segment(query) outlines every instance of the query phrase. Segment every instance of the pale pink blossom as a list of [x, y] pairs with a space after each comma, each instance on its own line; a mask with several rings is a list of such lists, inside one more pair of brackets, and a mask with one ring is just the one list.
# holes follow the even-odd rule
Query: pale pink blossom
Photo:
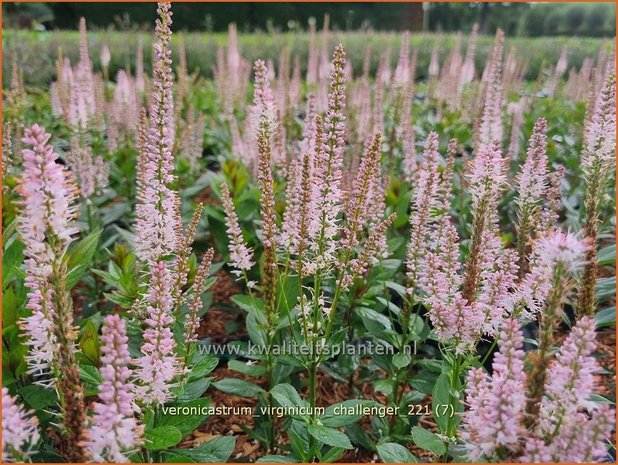
[[408, 291], [413, 298], [418, 284], [420, 270], [424, 265], [430, 239], [429, 234], [436, 218], [432, 217], [433, 211], [437, 206], [439, 141], [437, 132], [431, 132], [428, 136], [419, 170], [415, 177], [416, 181], [411, 202], [410, 227], [410, 239], [406, 256], [406, 270]]
[[33, 411], [26, 411], [23, 406], [18, 403], [16, 398], [10, 395], [7, 388], [2, 388], [2, 462], [6, 463], [13, 462], [26, 462], [34, 452], [33, 448], [39, 440], [38, 421]]
[[586, 126], [584, 136], [584, 144], [581, 163], [584, 175], [590, 179], [594, 176], [601, 177], [608, 175], [615, 163], [616, 129], [616, 104], [615, 75], [610, 75], [607, 79], [594, 107], [593, 112]]
[[90, 146], [81, 141], [75, 136], [71, 141], [71, 149], [66, 155], [66, 160], [68, 165], [78, 182], [80, 196], [84, 198], [91, 198], [94, 194], [107, 186], [108, 182], [110, 165], [100, 154], [95, 157]]
[[502, 30], [498, 29], [496, 33], [495, 44], [487, 65], [487, 74], [484, 78], [485, 87], [483, 99], [483, 110], [481, 120], [478, 131], [476, 148], [477, 150], [484, 145], [491, 145], [497, 142], [501, 144], [503, 135], [502, 112], [502, 108], [504, 100], [504, 96], [502, 72], [502, 67], [504, 40], [504, 34]]
[[101, 341], [101, 366], [100, 371], [103, 381], [99, 388], [99, 402], [93, 403], [93, 412], [92, 423], [89, 429], [89, 439], [86, 447], [94, 462], [105, 462], [124, 463], [129, 462], [128, 454], [136, 450], [140, 442], [141, 429], [134, 415], [134, 393], [135, 387], [131, 381], [132, 371], [129, 367], [131, 359], [128, 349], [128, 339], [126, 332], [124, 320], [115, 314], [106, 317], [103, 323]]
[[179, 201], [178, 193], [170, 187], [174, 181], [174, 157], [172, 151], [174, 143], [174, 118], [172, 89], [173, 81], [171, 65], [171, 51], [169, 47], [171, 32], [170, 28], [171, 20], [170, 3], [160, 2], [158, 9], [159, 19], [157, 20], [156, 33], [158, 41], [154, 44], [155, 62], [153, 74], [153, 84], [152, 103], [150, 113], [150, 124], [146, 141], [142, 172], [144, 177], [140, 184], [144, 187], [142, 192], [138, 192], [138, 202], [136, 206], [136, 221], [135, 225], [136, 235], [134, 245], [136, 253], [141, 260], [152, 263], [176, 250], [181, 223], [178, 213]]
[[173, 381], [178, 371], [178, 362], [174, 352], [176, 345], [172, 331], [174, 320], [172, 313], [173, 300], [171, 292], [172, 276], [164, 262], [157, 262], [152, 267], [148, 293], [146, 297], [147, 305], [145, 323], [147, 328], [144, 332], [144, 343], [141, 349], [143, 356], [136, 360], [135, 378], [139, 384], [135, 389], [137, 399], [147, 405], [154, 404], [163, 404], [172, 397], [171, 389], [174, 385]]
[[516, 451], [524, 430], [521, 422], [526, 402], [524, 365], [523, 336], [518, 321], [510, 319], [505, 321], [499, 338], [500, 350], [496, 353], [493, 364], [493, 373], [490, 378], [479, 368], [471, 370], [468, 375], [468, 386], [466, 390], [466, 401], [469, 407], [464, 416], [464, 428], [462, 437], [466, 443], [467, 456], [471, 459], [492, 458], [497, 448], [504, 448]]
[[325, 115], [322, 146], [318, 152], [318, 157], [315, 163], [314, 189], [312, 211], [315, 212], [309, 228], [309, 233], [311, 238], [310, 247], [315, 254], [315, 265], [319, 268], [325, 268], [331, 265], [335, 259], [337, 246], [338, 218], [343, 206], [341, 186], [342, 178], [343, 154], [345, 147], [345, 86], [346, 80], [344, 72], [345, 62], [345, 52], [342, 46], [338, 45], [334, 51], [333, 60], [333, 69], [330, 79], [330, 88], [328, 100], [328, 109]]
[[462, 268], [459, 255], [459, 240], [456, 229], [447, 219], [442, 226], [441, 232], [436, 239], [433, 249], [428, 252], [419, 277], [419, 287], [426, 293], [422, 300], [429, 306], [429, 317], [434, 327], [437, 336], [443, 341], [453, 344], [457, 352], [462, 352], [468, 349], [475, 342], [483, 323], [482, 315], [462, 297], [461, 291], [462, 277], [460, 272]]
[[58, 155], [48, 143], [51, 136], [36, 124], [25, 130], [24, 144], [28, 147], [23, 150], [23, 173], [17, 189], [22, 199], [18, 222], [18, 230], [25, 245], [26, 285], [29, 290], [26, 308], [32, 311], [32, 315], [21, 319], [21, 325], [27, 337], [25, 344], [30, 348], [26, 358], [29, 365], [29, 372], [39, 375], [46, 373], [50, 367], [56, 342], [53, 332], [52, 317], [54, 313], [52, 287], [49, 281], [53, 267], [53, 261], [61, 257], [77, 231], [73, 221], [76, 213], [74, 203], [76, 190], [63, 166], [57, 162]]
[[221, 186], [222, 201], [226, 217], [225, 221], [228, 229], [227, 233], [229, 241], [229, 247], [231, 266], [237, 270], [233, 271], [238, 275], [251, 269], [253, 265], [253, 252], [246, 244], [239, 224], [238, 219], [227, 184], [223, 183]]
[[521, 173], [517, 176], [518, 202], [520, 209], [526, 208], [529, 204], [535, 204], [543, 197], [547, 188], [547, 143], [546, 139], [547, 121], [543, 118], [539, 118], [536, 122], [533, 129], [526, 155], [526, 160], [522, 168]]
[[573, 233], [565, 233], [557, 230], [544, 237], [540, 238], [535, 242], [531, 253], [530, 266], [530, 271], [515, 288], [512, 299], [519, 315], [525, 318], [531, 318], [543, 308], [552, 286], [554, 275], [557, 271], [573, 274], [580, 270], [583, 266], [584, 255], [589, 246], [588, 242], [578, 239]]

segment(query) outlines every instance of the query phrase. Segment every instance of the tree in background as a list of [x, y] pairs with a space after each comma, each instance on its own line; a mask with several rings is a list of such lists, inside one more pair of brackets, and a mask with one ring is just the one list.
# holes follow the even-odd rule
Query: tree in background
[[[457, 31], [469, 32], [475, 22], [479, 22], [481, 33], [493, 34], [499, 26], [509, 36], [553, 36], [557, 35], [606, 37], [615, 36], [615, 3], [483, 3], [479, 2], [467, 3], [258, 3], [235, 3], [233, 9], [227, 3], [193, 3], [175, 2], [174, 24], [179, 30], [226, 31], [229, 23], [236, 22], [240, 31], [294, 31], [307, 28], [309, 17], [317, 18], [317, 27], [321, 28], [324, 15], [329, 14], [331, 28], [335, 30], [355, 30], [360, 29], [430, 31], [452, 32]], [[140, 29], [154, 21], [154, 14], [150, 5], [143, 3], [6, 3], [2, 5], [4, 27], [30, 28], [34, 24], [43, 24], [48, 28], [75, 29], [80, 17], [84, 16], [91, 28]]]

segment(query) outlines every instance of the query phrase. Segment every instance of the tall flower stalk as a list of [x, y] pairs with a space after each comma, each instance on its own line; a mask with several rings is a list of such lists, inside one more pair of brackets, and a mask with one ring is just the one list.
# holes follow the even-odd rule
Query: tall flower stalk
[[141, 348], [142, 356], [136, 362], [137, 368], [134, 375], [139, 385], [135, 388], [137, 399], [145, 405], [162, 404], [169, 400], [172, 396], [171, 389], [174, 385], [173, 381], [178, 372], [177, 358], [174, 351], [176, 346], [172, 331], [172, 327], [174, 320], [172, 312], [173, 300], [171, 296], [172, 276], [165, 262], [158, 262], [152, 267], [148, 293], [146, 299], [148, 304], [147, 308], [146, 329], [144, 333], [144, 343]]
[[467, 379], [466, 400], [470, 408], [464, 415], [462, 436], [469, 459], [478, 461], [496, 458], [500, 461], [531, 463], [536, 462], [593, 462], [604, 458], [607, 452], [606, 446], [615, 422], [615, 411], [606, 405], [596, 405], [588, 400], [595, 388], [594, 373], [598, 371], [598, 366], [592, 354], [596, 347], [594, 321], [588, 317], [582, 317], [574, 326], [557, 353], [544, 384], [545, 395], [542, 400], [537, 423], [529, 424], [525, 405], [529, 394], [526, 390], [531, 379], [527, 378], [524, 366], [523, 335], [516, 320], [506, 320], [500, 335], [500, 350], [493, 361], [493, 373], [490, 378], [481, 367], [469, 371]]
[[616, 117], [615, 74], [610, 74], [607, 79], [597, 103], [585, 129], [584, 140], [584, 147], [582, 155], [582, 166], [585, 186], [584, 201], [585, 213], [584, 232], [594, 246], [587, 251], [586, 263], [582, 276], [582, 284], [579, 289], [578, 302], [577, 306], [579, 315], [593, 315], [595, 311], [595, 294], [598, 270], [597, 249], [598, 229], [601, 222], [600, 213], [604, 191], [607, 181], [613, 171], [615, 160], [616, 130]]
[[546, 137], [547, 123], [544, 118], [539, 118], [535, 123], [526, 156], [526, 160], [518, 177], [518, 196], [516, 201], [518, 206], [518, 215], [516, 227], [517, 231], [518, 271], [519, 278], [523, 277], [528, 272], [528, 257], [532, 242], [536, 236], [537, 228], [540, 222], [541, 208], [541, 203], [548, 188], [547, 170]]
[[15, 462], [26, 462], [35, 452], [33, 449], [39, 440], [38, 421], [32, 412], [26, 411], [24, 407], [17, 402], [17, 398], [10, 395], [7, 388], [2, 388], [2, 460], [4, 463]]
[[528, 424], [533, 424], [538, 418], [547, 378], [547, 371], [551, 357], [551, 349], [554, 342], [554, 332], [561, 317], [562, 307], [572, 290], [572, 276], [578, 272], [582, 265], [582, 261], [588, 245], [570, 234], [566, 234], [556, 231], [549, 236], [538, 240], [532, 255], [531, 271], [520, 287], [519, 292], [525, 298], [533, 298], [533, 304], [527, 307], [543, 309], [538, 313], [539, 323], [539, 340], [538, 351], [535, 355], [533, 366], [529, 379], [530, 388], [527, 409], [529, 415], [527, 420]]
[[99, 388], [99, 402], [95, 403], [93, 407], [94, 413], [89, 431], [89, 439], [87, 443], [87, 448], [94, 462], [104, 462], [123, 463], [129, 461], [128, 455], [141, 443], [141, 429], [134, 415], [134, 386], [132, 382], [132, 371], [129, 367], [131, 359], [128, 348], [128, 339], [126, 332], [124, 320], [118, 315], [109, 315], [104, 320], [101, 339], [102, 344], [101, 371], [103, 381]]
[[57, 163], [58, 155], [48, 143], [51, 136], [36, 124], [26, 130], [23, 142], [28, 148], [23, 150], [24, 170], [18, 189], [22, 199], [21, 210], [18, 220], [18, 228], [26, 248], [26, 285], [29, 289], [27, 307], [33, 314], [23, 319], [21, 325], [27, 338], [29, 371], [34, 375], [43, 376], [42, 383], [57, 386], [61, 402], [62, 420], [67, 436], [66, 458], [75, 461], [84, 460], [87, 456], [81, 444], [85, 437], [85, 415], [84, 392], [79, 376], [75, 352], [75, 343], [77, 336], [73, 323], [72, 301], [67, 284], [66, 250], [76, 231], [74, 224], [76, 188], [61, 164]]
[[144, 178], [137, 183], [144, 187], [137, 199], [135, 229], [136, 233], [135, 250], [139, 258], [147, 263], [154, 264], [163, 256], [171, 254], [176, 251], [178, 244], [178, 233], [181, 229], [180, 218], [178, 213], [180, 200], [177, 193], [172, 186], [175, 180], [174, 171], [174, 158], [172, 152], [174, 141], [174, 104], [172, 92], [173, 78], [170, 44], [171, 34], [172, 13], [168, 2], [159, 2], [157, 12], [159, 16], [156, 23], [157, 42], [153, 45], [154, 53], [153, 88], [148, 133], [145, 141], [141, 172]]

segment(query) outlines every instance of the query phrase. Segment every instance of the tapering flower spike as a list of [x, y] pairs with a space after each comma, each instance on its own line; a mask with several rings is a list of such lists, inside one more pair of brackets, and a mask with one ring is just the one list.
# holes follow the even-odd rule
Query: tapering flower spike
[[583, 317], [575, 325], [563, 343], [556, 357], [556, 363], [551, 366], [548, 371], [547, 382], [545, 391], [546, 395], [542, 402], [541, 410], [549, 413], [554, 411], [555, 415], [546, 415], [546, 419], [556, 423], [561, 421], [562, 417], [571, 415], [581, 408], [594, 408], [596, 404], [588, 400], [594, 392], [595, 381], [593, 375], [600, 369], [592, 354], [597, 348], [595, 322], [591, 317]]
[[278, 234], [278, 229], [276, 219], [275, 202], [274, 183], [271, 166], [272, 153], [270, 145], [264, 132], [259, 132], [257, 141], [259, 157], [258, 160], [258, 185], [260, 192], [260, 212], [262, 232], [262, 241], [264, 249], [264, 265], [262, 278], [263, 296], [266, 311], [268, 316], [274, 318], [277, 280], [276, 279], [276, 241]]
[[404, 31], [401, 38], [401, 42], [399, 58], [394, 75], [394, 81], [397, 85], [404, 86], [408, 84], [409, 80], [413, 78], [411, 75], [410, 58], [410, 54], [409, 50], [410, 46], [410, 31]]
[[503, 135], [502, 112], [502, 107], [504, 99], [503, 90], [502, 71], [502, 67], [504, 40], [504, 34], [502, 30], [498, 29], [496, 33], [495, 42], [488, 66], [488, 72], [486, 77], [485, 88], [483, 99], [483, 107], [480, 125], [476, 139], [475, 149], [478, 150], [483, 146], [492, 145], [497, 141], [501, 144]]
[[571, 233], [566, 233], [556, 230], [537, 240], [534, 244], [530, 257], [530, 270], [517, 286], [514, 296], [515, 309], [520, 317], [531, 318], [543, 308], [547, 299], [557, 272], [561, 275], [569, 274], [574, 275], [583, 267], [585, 254], [589, 247], [588, 242], [580, 239]]
[[32, 374], [46, 374], [53, 366], [56, 379], [42, 382], [55, 383], [60, 394], [63, 424], [67, 432], [65, 455], [69, 461], [84, 461], [87, 456], [81, 444], [84, 438], [85, 412], [83, 388], [80, 381], [74, 348], [76, 333], [73, 327], [73, 313], [72, 302], [66, 285], [67, 273], [64, 255], [76, 229], [73, 225], [75, 190], [62, 166], [56, 162], [58, 156], [48, 143], [50, 136], [37, 124], [26, 130], [23, 142], [33, 148], [24, 150], [24, 173], [18, 188], [23, 200], [18, 226], [26, 247], [26, 285], [29, 289], [27, 308], [32, 310], [32, 315], [23, 319], [21, 325], [27, 337], [26, 343], [30, 348], [27, 358]]
[[136, 236], [134, 247], [139, 258], [144, 261], [153, 264], [163, 256], [173, 253], [178, 246], [178, 231], [182, 229], [178, 212], [179, 199], [178, 194], [171, 186], [175, 180], [174, 171], [174, 158], [172, 152], [174, 140], [174, 114], [172, 89], [173, 81], [171, 63], [171, 51], [169, 47], [171, 36], [171, 19], [170, 2], [160, 2], [157, 10], [159, 17], [156, 24], [157, 41], [154, 45], [155, 58], [153, 74], [153, 89], [149, 128], [142, 161], [145, 165], [138, 170], [145, 177], [137, 182], [144, 187], [136, 206], [137, 219], [135, 224]]
[[253, 105], [249, 110], [248, 118], [250, 119], [253, 130], [251, 141], [255, 145], [257, 134], [262, 131], [269, 141], [276, 133], [278, 126], [278, 111], [270, 84], [270, 80], [268, 76], [269, 70], [263, 60], [257, 60], [254, 65], [254, 76], [255, 74], [254, 84]]
[[519, 273], [520, 278], [524, 276], [528, 269], [528, 258], [531, 242], [535, 238], [540, 218], [541, 208], [540, 204], [546, 195], [548, 187], [547, 170], [547, 143], [546, 139], [547, 123], [544, 118], [539, 118], [535, 123], [527, 151], [526, 160], [517, 179], [518, 196], [516, 202], [518, 206], [517, 236], [517, 242]]
[[18, 229], [26, 248], [26, 286], [30, 289], [26, 306], [33, 314], [20, 322], [28, 338], [25, 343], [30, 347], [27, 357], [30, 372], [39, 375], [49, 372], [56, 343], [52, 323], [55, 310], [53, 302], [53, 290], [50, 280], [53, 269], [53, 261], [59, 259], [77, 231], [73, 222], [75, 211], [74, 201], [76, 190], [73, 184], [69, 182], [68, 175], [61, 164], [57, 163], [58, 155], [48, 143], [51, 136], [41, 127], [36, 124], [26, 129], [23, 143], [30, 148], [23, 149], [23, 174], [17, 189], [22, 199], [20, 213], [18, 217]]
[[393, 213], [377, 225], [364, 243], [363, 247], [358, 256], [350, 261], [349, 272], [343, 275], [340, 283], [343, 289], [347, 289], [356, 277], [361, 277], [366, 273], [368, 269], [376, 263], [382, 258], [384, 238], [388, 229], [394, 221], [397, 214]]
[[230, 193], [229, 188], [225, 182], [221, 186], [222, 201], [226, 218], [227, 233], [229, 240], [229, 246], [230, 258], [232, 267], [236, 269], [233, 273], [240, 275], [244, 272], [250, 270], [253, 265], [253, 252], [245, 243]]
[[85, 145], [76, 136], [71, 141], [71, 149], [67, 154], [66, 161], [78, 182], [80, 195], [84, 198], [90, 198], [98, 191], [107, 186], [109, 174], [109, 163], [104, 160], [102, 156], [93, 156], [92, 149], [89, 145]]
[[109, 48], [107, 44], [103, 44], [103, 45], [100, 52], [100, 58], [101, 64], [104, 69], [108, 67], [110, 63], [111, 59], [111, 53]]
[[203, 306], [202, 299], [202, 295], [206, 289], [206, 281], [214, 255], [214, 251], [211, 247], [204, 255], [196, 273], [192, 288], [192, 292], [188, 299], [187, 305], [189, 310], [184, 325], [185, 330], [184, 339], [187, 344], [197, 341], [197, 332], [199, 328], [199, 322], [200, 312]]
[[301, 172], [302, 168], [300, 159], [292, 160], [288, 169], [288, 173], [286, 191], [285, 195], [286, 199], [286, 206], [281, 227], [281, 231], [277, 241], [283, 248], [291, 253], [296, 251], [300, 237], [299, 222], [300, 208], [301, 210], [302, 185]]
[[132, 382], [132, 371], [129, 367], [131, 359], [128, 349], [128, 339], [126, 332], [124, 320], [118, 315], [110, 315], [105, 318], [102, 326], [101, 347], [102, 356], [100, 370], [103, 382], [99, 387], [99, 402], [94, 403], [93, 410], [92, 424], [89, 430], [89, 437], [87, 448], [94, 462], [102, 462], [125, 463], [130, 461], [128, 455], [135, 450], [141, 442], [141, 429], [134, 415], [134, 393], [135, 387]]
[[588, 251], [586, 258], [587, 263], [583, 275], [578, 297], [578, 311], [580, 315], [593, 315], [595, 311], [595, 295], [598, 269], [596, 245], [599, 225], [602, 220], [599, 216], [601, 203], [604, 196], [607, 181], [615, 169], [616, 121], [616, 79], [615, 74], [610, 74], [605, 82], [594, 111], [585, 128], [584, 139], [584, 148], [582, 156], [582, 164], [585, 186], [584, 203], [586, 216], [584, 226], [584, 232], [593, 245]]
[[144, 332], [144, 343], [141, 349], [143, 356], [136, 360], [137, 369], [135, 373], [135, 378], [139, 384], [136, 388], [136, 395], [138, 400], [147, 405], [164, 403], [171, 398], [171, 389], [178, 370], [176, 357], [173, 350], [176, 346], [171, 328], [174, 321], [172, 314], [173, 299], [171, 294], [172, 278], [171, 274], [164, 262], [158, 262], [152, 266], [149, 289], [146, 299], [148, 304], [145, 323], [147, 328]]
[[325, 268], [331, 265], [335, 259], [337, 227], [338, 216], [342, 208], [342, 195], [341, 186], [343, 161], [345, 125], [345, 66], [345, 52], [342, 45], [337, 45], [333, 55], [333, 69], [330, 76], [330, 85], [327, 111], [324, 122], [322, 142], [315, 162], [314, 203], [313, 209], [320, 217], [318, 221], [312, 221], [312, 228], [309, 235], [313, 238], [311, 249], [317, 253], [315, 264], [319, 268]]
[[407, 85], [404, 91], [403, 101], [402, 124], [403, 128], [401, 132], [403, 155], [402, 167], [404, 176], [406, 181], [411, 184], [416, 180], [417, 160], [415, 133], [412, 118], [412, 111], [414, 82], [413, 78]]
[[469, 257], [467, 261], [464, 283], [463, 295], [471, 304], [475, 301], [480, 283], [480, 274], [485, 264], [489, 265], [495, 261], [500, 247], [498, 225], [497, 202], [506, 184], [506, 161], [502, 156], [500, 145], [496, 143], [491, 145], [482, 145], [475, 155], [467, 173], [467, 177], [470, 183], [469, 190], [472, 196], [472, 206], [473, 216], [472, 233]]
[[545, 393], [547, 373], [550, 362], [555, 330], [561, 318], [563, 304], [568, 301], [573, 285], [572, 279], [582, 264], [582, 259], [589, 244], [572, 235], [555, 231], [548, 237], [538, 240], [538, 248], [533, 251], [533, 258], [531, 262], [531, 271], [516, 288], [514, 314], [526, 317], [533, 311], [543, 309], [539, 314], [538, 348], [529, 378], [529, 398], [527, 408], [527, 424], [532, 427], [538, 422], [538, 415]]
[[478, 23], [474, 23], [470, 36], [466, 52], [466, 55], [461, 70], [460, 85], [465, 83], [472, 82], [475, 76], [475, 64], [476, 46], [478, 38], [478, 31], [479, 27]]
[[13, 462], [26, 462], [34, 452], [33, 448], [39, 440], [38, 423], [37, 419], [33, 412], [26, 411], [23, 406], [18, 403], [16, 398], [10, 395], [7, 388], [2, 388], [2, 462], [6, 463]]
[[381, 156], [381, 136], [377, 133], [371, 145], [365, 153], [361, 161], [356, 180], [351, 195], [351, 207], [346, 217], [346, 222], [343, 241], [341, 245], [345, 251], [351, 252], [358, 244], [358, 235], [365, 223], [370, 190], [375, 173], [379, 170], [379, 164]]
[[175, 307], [178, 308], [182, 302], [182, 291], [187, 282], [189, 269], [189, 261], [192, 250], [192, 244], [194, 240], [203, 210], [203, 203], [199, 202], [195, 209], [190, 222], [184, 231], [179, 246], [174, 268], [174, 284], [172, 290], [172, 294], [175, 303]]
[[466, 400], [470, 409], [465, 413], [463, 438], [466, 442], [467, 455], [473, 460], [492, 457], [497, 449], [502, 448], [513, 451], [517, 450], [524, 430], [521, 422], [526, 401], [525, 388], [526, 377], [524, 367], [523, 335], [517, 320], [505, 320], [499, 341], [500, 349], [495, 356], [493, 364], [493, 373], [490, 379], [481, 368], [471, 370], [468, 375], [468, 387], [466, 391]]
[[428, 252], [419, 277], [419, 287], [426, 293], [422, 300], [429, 308], [429, 316], [437, 335], [443, 342], [453, 345], [457, 352], [463, 352], [473, 345], [482, 325], [482, 317], [462, 296], [460, 288], [462, 283], [462, 278], [460, 274], [461, 267], [459, 255], [459, 239], [455, 226], [446, 220], [441, 227], [441, 233], [437, 238], [434, 249]]
[[412, 201], [412, 213], [410, 217], [411, 235], [406, 257], [407, 277], [407, 286], [410, 297], [415, 295], [418, 284], [419, 271], [422, 266], [422, 262], [426, 256], [429, 239], [428, 235], [433, 221], [431, 217], [432, 211], [437, 205], [438, 175], [438, 133], [432, 132], [428, 136], [422, 162], [416, 178], [416, 183]]

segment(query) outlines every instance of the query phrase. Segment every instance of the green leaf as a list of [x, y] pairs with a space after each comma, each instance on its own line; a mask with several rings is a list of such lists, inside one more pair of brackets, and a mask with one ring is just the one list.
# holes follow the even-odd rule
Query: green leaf
[[253, 312], [249, 313], [246, 319], [246, 328], [251, 340], [255, 345], [260, 346], [265, 346], [267, 339], [266, 333], [262, 325], [259, 324], [257, 314]]
[[246, 312], [251, 313], [256, 310], [263, 311], [264, 305], [262, 299], [257, 297], [252, 297], [248, 295], [242, 294], [231, 296], [231, 300], [239, 307], [243, 310], [248, 311]]
[[385, 443], [377, 446], [377, 452], [381, 459], [385, 463], [417, 463], [418, 460], [408, 449], [401, 445], [396, 443]]
[[365, 327], [375, 337], [392, 343], [394, 339], [392, 325], [390, 319], [386, 316], [371, 309], [364, 307], [355, 308], [355, 311], [361, 318]]
[[244, 397], [252, 397], [265, 392], [261, 387], [253, 383], [244, 380], [233, 378], [227, 378], [220, 381], [213, 383], [213, 386], [224, 392]]
[[405, 286], [402, 285], [398, 283], [391, 281], [386, 281], [385, 284], [387, 287], [394, 291], [402, 297], [405, 297], [407, 292]]
[[148, 450], [159, 450], [171, 447], [177, 444], [182, 440], [183, 436], [180, 430], [173, 426], [162, 426], [150, 430], [146, 430], [144, 434], [145, 440], [144, 447]]
[[77, 245], [68, 252], [68, 260], [67, 267], [68, 271], [67, 278], [67, 289], [70, 290], [77, 284], [90, 265], [97, 249], [98, 242], [100, 238], [102, 230], [99, 229], [94, 231], [77, 243]]
[[79, 366], [79, 372], [80, 378], [84, 383], [86, 397], [87, 396], [97, 395], [99, 391], [99, 386], [102, 382], [102, 378], [96, 366], [90, 365], [83, 365], [83, 364]]
[[612, 244], [602, 248], [598, 253], [598, 262], [599, 266], [613, 265], [616, 261], [616, 244]]
[[616, 322], [616, 307], [612, 306], [603, 309], [596, 313], [594, 317], [596, 321], [597, 328], [602, 328], [614, 326]]
[[211, 403], [210, 398], [201, 398], [194, 400], [169, 406], [161, 406], [161, 415], [157, 423], [158, 427], [173, 426], [179, 430], [183, 437], [189, 434], [203, 424], [209, 418], [208, 408]]
[[17, 301], [17, 297], [13, 288], [9, 287], [3, 291], [2, 298], [2, 323], [3, 329], [5, 329], [12, 325], [16, 323], [18, 318], [17, 314], [18, 306]]
[[169, 452], [165, 451], [162, 456], [162, 463], [195, 463], [195, 460], [185, 455], [174, 453]]
[[588, 397], [588, 400], [596, 403], [601, 404], [615, 405], [615, 402], [612, 401], [604, 397], [597, 394], [593, 394]]
[[79, 342], [79, 346], [84, 356], [94, 365], [98, 364], [100, 357], [100, 341], [97, 328], [91, 319], [88, 319], [83, 327], [81, 338]]
[[450, 382], [448, 374], [443, 373], [437, 379], [432, 392], [432, 408], [434, 413], [434, 417], [441, 433], [447, 433], [448, 417], [445, 415], [439, 415], [435, 414], [441, 410], [441, 406], [450, 404]]
[[288, 384], [282, 383], [272, 388], [270, 392], [280, 406], [284, 407], [295, 408], [305, 405], [305, 402], [302, 400], [294, 387]]
[[426, 394], [431, 394], [435, 386], [437, 378], [437, 374], [433, 372], [426, 370], [422, 370], [411, 379], [410, 378], [409, 384], [415, 389]]
[[288, 455], [284, 456], [285, 455], [267, 455], [258, 459], [255, 463], [299, 463], [299, 461]]
[[346, 434], [336, 429], [327, 427], [322, 425], [315, 425], [308, 425], [308, 430], [309, 434], [322, 443], [334, 447], [339, 447], [345, 449], [352, 449], [353, 447], [349, 439]]
[[199, 463], [227, 463], [234, 449], [236, 440], [235, 436], [220, 436], [216, 438], [204, 443], [197, 447], [192, 449], [176, 449], [171, 451], [186, 456], [187, 456]]
[[323, 454], [320, 460], [320, 463], [331, 463], [335, 461], [340, 458], [343, 454], [344, 453], [344, 449], [339, 447], [334, 447], [330, 449], [324, 454]]
[[394, 355], [393, 354], [392, 361], [393, 364], [396, 368], [401, 369], [406, 367], [411, 363], [411, 359], [412, 360], [410, 355], [405, 353], [398, 353]]
[[228, 363], [228, 368], [234, 371], [236, 371], [250, 376], [254, 376], [258, 377], [263, 375], [266, 373], [266, 369], [264, 366], [256, 364], [248, 364], [244, 362], [237, 360], [229, 360]]
[[320, 417], [320, 421], [324, 426], [335, 427], [347, 426], [359, 420], [363, 416], [362, 409], [359, 414], [359, 408], [377, 405], [377, 402], [369, 400], [359, 399], [354, 400], [349, 400], [329, 406]]
[[18, 270], [24, 259], [24, 252], [25, 246], [20, 240], [14, 240], [7, 249], [3, 252], [2, 261], [2, 289], [6, 289], [9, 284], [17, 274]]
[[608, 277], [606, 278], [602, 278], [597, 281], [596, 292], [596, 297], [599, 301], [603, 301], [616, 295], [616, 277]]
[[414, 441], [417, 446], [430, 451], [437, 455], [441, 455], [445, 453], [446, 449], [446, 445], [435, 434], [428, 430], [418, 426], [414, 426], [411, 431], [412, 437]]
[[198, 362], [194, 364], [188, 376], [188, 380], [194, 380], [202, 378], [210, 373], [218, 366], [219, 360], [216, 356], [208, 355], [201, 358]]
[[19, 394], [30, 407], [35, 410], [38, 411], [55, 404], [57, 400], [57, 396], [56, 391], [36, 384], [30, 384], [19, 389]]
[[428, 336], [430, 331], [428, 325], [424, 321], [422, 317], [416, 314], [411, 314], [409, 322], [409, 341], [421, 341], [425, 340]]
[[369, 451], [376, 451], [376, 447], [372, 438], [363, 429], [359, 424], [355, 423], [346, 427], [346, 433], [351, 440], [353, 444], [361, 447]]
[[200, 398], [203, 394], [209, 387], [213, 378], [210, 377], [188, 382], [185, 386], [183, 390], [178, 399], [179, 401], [184, 402], [194, 400]]

